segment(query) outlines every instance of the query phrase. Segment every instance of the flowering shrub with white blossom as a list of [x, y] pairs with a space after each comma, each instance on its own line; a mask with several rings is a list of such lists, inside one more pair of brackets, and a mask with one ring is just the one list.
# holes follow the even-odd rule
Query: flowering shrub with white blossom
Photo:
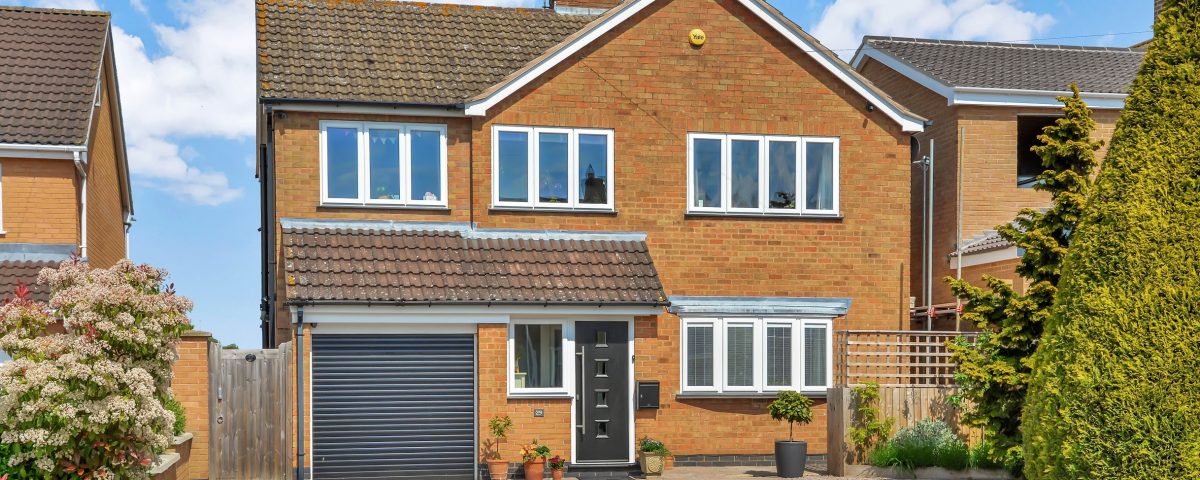
[[164, 451], [170, 439], [174, 414], [163, 407], [162, 399], [170, 396], [171, 365], [177, 357], [174, 344], [190, 326], [186, 313], [193, 307], [189, 300], [174, 293], [173, 285], [165, 285], [166, 271], [125, 261], [106, 269], [92, 269], [84, 262], [69, 259], [57, 269], [44, 269], [37, 280], [52, 289], [49, 304], [32, 300], [24, 286], [0, 307], [0, 347], [14, 359], [0, 366], [0, 442], [10, 447], [9, 467], [36, 472], [38, 478], [98, 480], [146, 478], [157, 453]]

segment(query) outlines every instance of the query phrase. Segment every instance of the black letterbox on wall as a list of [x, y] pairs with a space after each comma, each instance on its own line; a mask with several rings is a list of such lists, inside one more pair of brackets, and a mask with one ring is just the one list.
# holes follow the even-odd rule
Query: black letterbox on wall
[[639, 381], [637, 385], [637, 408], [641, 409], [645, 408], [652, 409], [658, 409], [660, 406], [660, 385], [658, 381]]

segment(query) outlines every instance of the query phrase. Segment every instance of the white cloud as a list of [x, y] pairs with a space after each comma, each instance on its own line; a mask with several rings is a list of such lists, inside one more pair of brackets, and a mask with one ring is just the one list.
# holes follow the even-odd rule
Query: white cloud
[[[152, 26], [163, 54], [151, 57], [142, 39], [114, 27], [114, 40], [131, 170], [142, 184], [171, 193], [185, 201], [206, 205], [216, 205], [236, 199], [243, 192], [230, 186], [228, 178], [221, 170], [199, 168], [195, 164], [202, 156], [192, 151], [180, 151], [179, 139], [241, 139], [253, 136], [255, 127], [254, 28], [253, 2], [247, 0], [197, 0], [187, 4], [179, 4], [177, 12], [181, 26], [177, 28], [159, 24]], [[240, 162], [223, 158], [207, 160], [223, 167], [241, 167]]]
[[1015, 0], [837, 0], [826, 9], [811, 33], [844, 58], [851, 57], [864, 35], [879, 35], [940, 38], [968, 40], [1013, 41], [1030, 39], [1043, 32], [1055, 22], [1053, 16], [1022, 10]]
[[144, 15], [149, 15], [149, 11], [145, 4], [144, 4], [143, 0], [129, 0], [130, 5], [138, 12]]
[[37, 0], [32, 2], [32, 6], [46, 8], [74, 9], [77, 10], [102, 10], [95, 0]]

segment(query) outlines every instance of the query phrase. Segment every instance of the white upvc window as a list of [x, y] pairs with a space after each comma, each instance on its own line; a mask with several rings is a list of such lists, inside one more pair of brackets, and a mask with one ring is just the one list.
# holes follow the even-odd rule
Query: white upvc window
[[492, 138], [492, 203], [494, 207], [508, 207], [542, 209], [609, 210], [614, 208], [614, 176], [613, 131], [600, 129], [562, 128], [514, 126], [494, 126]]
[[563, 396], [570, 395], [570, 387], [573, 383], [574, 371], [574, 322], [554, 320], [517, 320], [508, 325], [508, 366], [507, 370], [509, 396]]
[[689, 133], [688, 138], [688, 211], [694, 213], [835, 216], [839, 214], [839, 139], [830, 137], [765, 136]]
[[325, 205], [346, 205], [447, 207], [447, 127], [441, 124], [320, 121], [320, 163], [321, 203]]
[[682, 392], [724, 394], [768, 393], [784, 390], [792, 390], [811, 393], [823, 393], [832, 384], [832, 321], [828, 319], [809, 319], [766, 317], [687, 317], [682, 320], [681, 387]]

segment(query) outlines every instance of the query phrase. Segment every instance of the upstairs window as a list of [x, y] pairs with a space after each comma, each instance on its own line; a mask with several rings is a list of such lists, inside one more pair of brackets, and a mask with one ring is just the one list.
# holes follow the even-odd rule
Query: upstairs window
[[447, 176], [446, 125], [322, 121], [320, 138], [322, 204], [338, 205], [425, 206], [446, 206]]
[[1044, 127], [1054, 124], [1058, 117], [1046, 116], [1034, 116], [1020, 115], [1017, 120], [1017, 186], [1028, 189], [1037, 183], [1037, 179], [1045, 170], [1041, 157], [1032, 152], [1031, 148], [1042, 144], [1038, 138], [1043, 132]]
[[683, 318], [683, 328], [681, 374], [684, 392], [744, 394], [749, 393], [765, 393], [784, 390], [823, 392], [831, 385], [832, 351], [831, 320], [821, 319], [731, 317], [727, 318]]
[[837, 215], [839, 211], [838, 138], [758, 136], [710, 134], [689, 133], [688, 166], [688, 196], [689, 212], [695, 213], [811, 215]]
[[613, 210], [613, 131], [607, 130], [498, 126], [493, 130], [493, 206], [544, 209]]

